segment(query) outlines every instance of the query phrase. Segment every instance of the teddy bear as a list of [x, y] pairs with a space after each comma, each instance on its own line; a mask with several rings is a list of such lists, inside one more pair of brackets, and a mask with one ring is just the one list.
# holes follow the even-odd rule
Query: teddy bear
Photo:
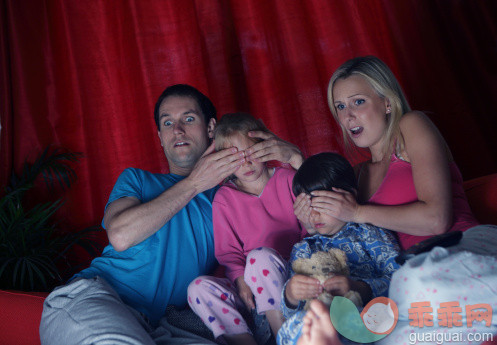
[[[295, 273], [312, 277], [318, 279], [322, 285], [328, 278], [337, 275], [342, 275], [347, 276], [350, 274], [346, 259], [346, 254], [341, 250], [336, 248], [332, 248], [328, 251], [319, 251], [312, 254], [310, 258], [299, 258], [294, 261], [292, 267]], [[360, 295], [357, 291], [349, 291], [344, 297], [349, 298], [357, 307], [362, 307], [362, 299]], [[332, 304], [333, 295], [324, 290], [317, 298], [328, 306]], [[309, 305], [309, 300], [307, 300], [304, 309], [307, 310]]]

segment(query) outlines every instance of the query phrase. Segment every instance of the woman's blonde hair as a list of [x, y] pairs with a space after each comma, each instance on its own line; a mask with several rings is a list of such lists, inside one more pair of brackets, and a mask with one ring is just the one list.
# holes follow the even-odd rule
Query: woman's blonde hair
[[262, 141], [262, 139], [256, 138], [248, 137], [248, 132], [253, 131], [261, 131], [270, 133], [266, 126], [259, 120], [247, 113], [239, 112], [237, 113], [230, 113], [223, 115], [217, 124], [214, 131], [215, 146], [216, 150], [220, 150], [224, 148], [225, 142], [233, 135], [239, 133], [246, 136], [255, 143]]
[[[399, 123], [402, 116], [411, 110], [401, 87], [391, 70], [383, 61], [374, 56], [366, 56], [364, 57], [357, 57], [347, 61], [343, 64], [333, 73], [328, 86], [328, 101], [330, 109], [336, 121], [340, 124], [334, 103], [333, 94], [333, 89], [337, 80], [345, 79], [353, 75], [358, 75], [364, 78], [371, 86], [380, 97], [389, 99], [391, 111], [387, 118], [387, 124], [386, 137], [384, 151], [386, 153], [391, 149], [395, 140], [397, 145], [396, 150], [401, 151], [404, 149], [404, 140], [400, 132]], [[346, 130], [341, 126], [344, 142], [350, 146], [350, 140]]]

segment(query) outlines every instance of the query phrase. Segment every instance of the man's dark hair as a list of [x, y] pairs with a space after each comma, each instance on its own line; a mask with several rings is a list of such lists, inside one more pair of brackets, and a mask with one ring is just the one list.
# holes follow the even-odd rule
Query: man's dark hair
[[158, 130], [160, 130], [159, 115], [159, 109], [164, 99], [170, 96], [190, 97], [195, 100], [200, 108], [204, 117], [205, 123], [208, 124], [211, 118], [216, 118], [216, 109], [210, 99], [198, 90], [190, 85], [184, 84], [177, 84], [168, 87], [164, 90], [157, 100], [154, 110], [154, 117], [156, 125]]
[[349, 162], [342, 156], [336, 153], [328, 152], [324, 152], [312, 156], [305, 160], [294, 176], [292, 189], [295, 197], [302, 193], [310, 194], [310, 192], [317, 190], [324, 190], [331, 191], [333, 187], [345, 190], [355, 195], [357, 188], [357, 184], [354, 171]]

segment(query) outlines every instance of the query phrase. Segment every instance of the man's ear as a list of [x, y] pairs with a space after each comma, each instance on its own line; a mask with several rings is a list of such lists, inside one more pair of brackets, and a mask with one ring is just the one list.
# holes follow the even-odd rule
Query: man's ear
[[216, 124], [216, 119], [212, 118], [209, 121], [208, 125], [207, 123], [207, 131], [209, 139], [213, 139], [214, 135], [214, 131]]
[[161, 138], [160, 131], [157, 131], [157, 132], [161, 146], [163, 147], [162, 141]]

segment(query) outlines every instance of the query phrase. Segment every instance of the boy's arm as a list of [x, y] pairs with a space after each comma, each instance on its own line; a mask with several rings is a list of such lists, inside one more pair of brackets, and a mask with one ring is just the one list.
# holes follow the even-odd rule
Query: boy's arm
[[[287, 319], [300, 310], [303, 310], [305, 304], [305, 300], [293, 301], [298, 303], [294, 304], [290, 302], [287, 297], [287, 290], [290, 280], [297, 276], [293, 270], [292, 265], [295, 260], [299, 258], [309, 258], [311, 255], [309, 246], [307, 242], [303, 241], [294, 245], [291, 253], [289, 263], [289, 267], [290, 277], [285, 284], [282, 290], [280, 309], [284, 317]], [[301, 277], [312, 279], [313, 278], [308, 277], [300, 276]]]
[[372, 259], [375, 270], [376, 276], [375, 278], [365, 279], [360, 279], [364, 282], [368, 284], [371, 289], [372, 294], [372, 298], [383, 296], [387, 296], [392, 274], [400, 267], [395, 260], [395, 258], [399, 253], [399, 247], [397, 242], [393, 235], [387, 230], [370, 225], [367, 225], [367, 230], [370, 231], [369, 237], [377, 238], [377, 240], [372, 243], [367, 243], [365, 248]]

